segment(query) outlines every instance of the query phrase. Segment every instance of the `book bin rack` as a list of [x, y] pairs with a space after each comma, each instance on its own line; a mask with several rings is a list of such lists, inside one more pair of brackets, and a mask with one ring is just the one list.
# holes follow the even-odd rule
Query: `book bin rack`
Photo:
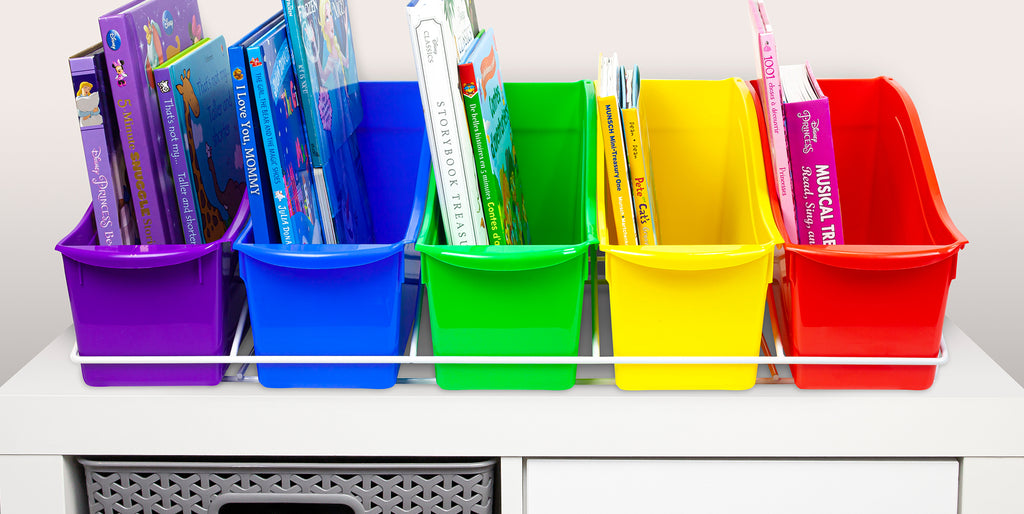
[[[507, 85], [534, 246], [459, 248], [442, 245], [418, 97], [381, 112], [398, 113], [397, 129], [382, 129], [379, 140], [360, 134], [360, 145], [394, 146], [365, 162], [368, 183], [375, 168], [400, 162], [407, 175], [415, 167], [415, 183], [401, 186], [415, 200], [382, 216], [394, 222], [392, 245], [361, 245], [352, 249], [274, 248], [251, 244], [244, 233], [237, 243], [252, 311], [254, 356], [239, 349], [246, 325], [243, 311], [229, 355], [198, 355], [151, 350], [131, 354], [114, 345], [96, 355], [85, 324], [77, 326], [79, 344], [71, 353], [90, 385], [115, 385], [90, 381], [86, 369], [145, 369], [257, 363], [260, 381], [269, 386], [382, 387], [424, 379], [397, 379], [399, 364], [433, 364], [439, 386], [450, 389], [565, 389], [581, 383], [609, 382], [577, 378], [577, 365], [616, 365], [617, 386], [627, 389], [741, 389], [785, 379], [756, 379], [756, 364], [789, 365], [798, 388], [929, 388], [936, 367], [950, 358], [939, 336], [950, 279], [954, 278], [956, 253], [966, 242], [949, 220], [940, 197], [918, 119], [909, 98], [891, 79], [821, 81], [832, 104], [837, 159], [849, 245], [833, 248], [799, 246], [779, 237], [773, 180], [766, 180], [764, 128], [756, 98], [742, 81], [645, 81], [643, 101], [656, 105], [690, 95], [651, 119], [652, 154], [658, 167], [675, 166], [679, 173], [655, 176], [662, 226], [696, 220], [701, 226], [668, 228], [665, 248], [625, 251], [608, 240], [592, 83]], [[333, 305], [319, 295], [344, 296], [348, 284], [369, 276], [359, 270], [329, 289], [337, 259], [369, 264], [387, 261], [388, 271], [371, 288], [386, 289], [388, 300], [349, 299]], [[422, 302], [410, 243], [416, 241], [429, 303], [433, 355], [422, 355], [415, 305]], [[598, 325], [600, 259], [607, 268], [613, 343], [602, 355]], [[361, 331], [362, 315], [346, 319], [345, 302], [372, 304], [389, 319], [384, 332]], [[295, 322], [300, 311], [277, 313], [284, 303], [310, 299], [324, 318], [339, 318], [334, 327]], [[578, 349], [582, 308], [588, 277], [593, 325], [591, 349]], [[366, 86], [367, 118], [373, 120], [372, 88], [415, 88], [415, 83]], [[763, 344], [760, 328], [766, 295], [772, 327]], [[295, 291], [273, 290], [283, 277], [303, 277]], [[701, 187], [686, 191], [682, 180], [702, 169]], [[78, 278], [67, 275], [73, 311], [80, 307], [70, 287]], [[705, 313], [704, 309], [743, 317], [728, 320]], [[653, 296], [638, 306], [629, 301], [641, 293]], [[227, 379], [251, 381], [244, 369]], [[883, 226], [895, 213], [905, 222]], [[678, 140], [689, 135], [705, 138], [704, 142]]]

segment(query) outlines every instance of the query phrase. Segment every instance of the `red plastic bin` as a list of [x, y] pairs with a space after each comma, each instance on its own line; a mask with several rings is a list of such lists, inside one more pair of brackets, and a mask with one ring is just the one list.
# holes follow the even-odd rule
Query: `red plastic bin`
[[[820, 85], [829, 99], [845, 241], [845, 246], [797, 245], [785, 233], [784, 256], [776, 261], [773, 297], [785, 351], [792, 356], [935, 357], [939, 350], [941, 333], [950, 281], [955, 278], [957, 255], [968, 241], [954, 226], [944, 206], [916, 109], [904, 89], [889, 78], [820, 80]], [[791, 365], [791, 370], [797, 387], [819, 389], [928, 389], [934, 380], [935, 366]], [[764, 155], [774, 215], [779, 226], [783, 225], [766, 143]], [[762, 141], [768, 140], [762, 118]]]

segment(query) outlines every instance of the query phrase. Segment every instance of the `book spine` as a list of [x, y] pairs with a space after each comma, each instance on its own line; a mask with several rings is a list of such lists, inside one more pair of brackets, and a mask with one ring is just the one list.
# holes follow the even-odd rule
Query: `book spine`
[[632, 197], [626, 159], [622, 145], [622, 134], [620, 113], [615, 96], [598, 97], [598, 113], [603, 139], [605, 158], [605, 172], [615, 225], [615, 231], [618, 244], [628, 246], [638, 244]]
[[[131, 244], [125, 240], [128, 234], [122, 234], [122, 223], [119, 203], [117, 183], [114, 175], [117, 170], [112, 169], [112, 152], [117, 151], [109, 138], [113, 120], [104, 120], [103, 116], [110, 116], [111, 112], [107, 109], [104, 100], [106, 89], [97, 84], [90, 96], [97, 100], [94, 108], [87, 114], [83, 114], [82, 107], [77, 105], [79, 112], [80, 133], [85, 157], [95, 222], [99, 246], [109, 246]], [[73, 88], [76, 92], [76, 105], [79, 100], [77, 95], [78, 85], [84, 81], [91, 83], [101, 80], [105, 75], [102, 56], [95, 58], [89, 56], [70, 60]], [[91, 102], [86, 109], [94, 106]]]
[[790, 165], [782, 106], [783, 106], [781, 85], [774, 36], [771, 32], [758, 33], [758, 41], [763, 89], [761, 99], [768, 135], [770, 152], [772, 157], [773, 171], [784, 227], [791, 240], [798, 239], [797, 235], [794, 194], [793, 189], [794, 182]]
[[276, 220], [273, 216], [274, 207], [271, 198], [265, 195], [264, 189], [270, 184], [264, 184], [265, 170], [265, 157], [261, 154], [262, 147], [259, 141], [261, 137], [256, 116], [252, 109], [247, 62], [244, 48], [240, 46], [233, 46], [228, 49], [230, 65], [232, 72], [232, 82], [242, 155], [254, 237], [256, 243], [275, 243], [279, 242], [276, 226]]
[[[309, 65], [303, 40], [302, 21], [299, 11], [298, 3], [307, 0], [282, 0], [289, 46], [292, 50], [293, 69], [296, 81], [299, 87], [300, 101], [302, 105], [307, 107], [303, 111], [307, 137], [307, 145], [312, 165], [317, 168], [322, 168], [326, 159], [321, 152], [320, 143], [316, 129], [319, 128], [316, 92], [311, 90], [311, 81], [309, 77]], [[311, 34], [305, 37], [316, 37]], [[328, 209], [327, 213], [333, 212]]]
[[844, 244], [843, 232], [828, 100], [826, 97], [810, 101], [786, 103], [783, 107], [792, 168], [797, 173], [798, 225], [799, 244], [824, 245]]
[[483, 217], [479, 186], [476, 176], [464, 105], [459, 95], [457, 62], [459, 54], [453, 34], [439, 3], [430, 3], [422, 1], [407, 9], [421, 96], [429, 141], [431, 145], [432, 162], [442, 214], [442, 218], [448, 245], [469, 245], [486, 244], [487, 235]]
[[192, 172], [185, 141], [182, 135], [181, 123], [170, 71], [166, 68], [157, 68], [153, 72], [158, 94], [158, 105], [163, 123], [168, 155], [178, 201], [178, 207], [185, 244], [204, 244], [203, 234], [192, 182]]
[[114, 113], [118, 120], [124, 160], [129, 172], [129, 185], [132, 193], [141, 244], [172, 244], [182, 242], [182, 234], [162, 141], [157, 132], [162, 133], [155, 115], [156, 106], [146, 90], [149, 86], [144, 63], [138, 63], [134, 51], [137, 44], [135, 32], [123, 15], [101, 17], [99, 23], [103, 39], [111, 94], [114, 101]]
[[503, 209], [500, 185], [493, 171], [492, 161], [487, 142], [487, 136], [483, 117], [480, 86], [477, 82], [473, 65], [468, 63], [458, 66], [462, 94], [468, 122], [483, 206], [489, 244], [497, 245], [508, 244], [504, 228], [505, 216]]
[[644, 128], [641, 123], [639, 110], [635, 108], [622, 109], [623, 128], [625, 139], [625, 147], [632, 193], [634, 197], [637, 236], [640, 245], [657, 245], [658, 241], [655, 223], [652, 180], [649, 171], [647, 156], [647, 143], [643, 135]]
[[263, 52], [256, 46], [247, 50], [250, 61], [250, 75], [253, 83], [254, 95], [257, 107], [257, 116], [260, 123], [269, 176], [275, 203], [275, 210], [282, 244], [295, 244], [292, 230], [282, 166], [275, 129], [272, 110], [272, 102], [266, 69], [263, 58]]
[[124, 245], [120, 228], [117, 204], [116, 190], [111, 172], [109, 157], [110, 148], [108, 147], [102, 127], [81, 127], [81, 135], [86, 161], [96, 227], [100, 246]]

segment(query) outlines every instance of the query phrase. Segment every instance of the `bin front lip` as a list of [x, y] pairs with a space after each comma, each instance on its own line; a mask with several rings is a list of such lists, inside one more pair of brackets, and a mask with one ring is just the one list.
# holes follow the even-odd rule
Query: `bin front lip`
[[586, 241], [573, 245], [476, 245], [472, 246], [432, 245], [420, 242], [415, 247], [420, 253], [452, 266], [483, 271], [518, 271], [533, 270], [557, 265], [588, 254], [589, 248], [597, 242], [589, 237]]
[[297, 269], [336, 269], [363, 266], [374, 263], [403, 252], [406, 244], [411, 243], [411, 240], [404, 240], [391, 244], [294, 244], [290, 245], [280, 244], [256, 244], [252, 242], [252, 228], [250, 223], [234, 245], [234, 249], [252, 259], [274, 266]]
[[643, 246], [599, 245], [599, 249], [634, 264], [646, 267], [678, 271], [696, 271], [728, 268], [743, 265], [774, 254], [775, 244], [771, 242], [762, 244], [706, 245], [665, 245]]
[[815, 245], [802, 245], [784, 244], [784, 250], [807, 258], [818, 263], [839, 268], [858, 270], [904, 270], [922, 267], [937, 263], [953, 256], [967, 244], [967, 240], [959, 240], [953, 243], [944, 245], [839, 245], [835, 246]]
[[231, 223], [223, 236], [217, 241], [201, 244], [141, 245], [130, 245], [108, 246], [68, 244], [71, 239], [83, 230], [89, 230], [92, 223], [92, 209], [91, 205], [86, 209], [86, 213], [76, 227], [56, 245], [54, 249], [66, 257], [80, 263], [98, 267], [121, 269], [147, 269], [178, 265], [196, 260], [221, 248], [223, 244], [236, 240], [248, 222], [249, 215], [247, 194], [243, 199]]

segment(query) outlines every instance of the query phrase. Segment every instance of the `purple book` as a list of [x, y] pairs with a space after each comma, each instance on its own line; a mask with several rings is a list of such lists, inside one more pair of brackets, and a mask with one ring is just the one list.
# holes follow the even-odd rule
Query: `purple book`
[[844, 245], [841, 213], [828, 99], [821, 91], [808, 65], [781, 67], [782, 86], [784, 98], [783, 110], [789, 151], [790, 165], [793, 174], [796, 205], [798, 243], [812, 245]]
[[97, 44], [69, 58], [69, 64], [92, 197], [92, 203], [99, 245], [106, 246], [136, 244], [136, 226], [127, 183], [127, 178], [116, 125], [112, 119], [113, 105], [105, 83], [106, 67], [102, 44]]
[[162, 122], [160, 118], [152, 69], [203, 37], [197, 0], [136, 0], [99, 18], [99, 22], [108, 68], [107, 72], [121, 136], [122, 150], [129, 173], [129, 183], [132, 193], [141, 244], [168, 244], [181, 243], [183, 239], [175, 192], [166, 152]]

